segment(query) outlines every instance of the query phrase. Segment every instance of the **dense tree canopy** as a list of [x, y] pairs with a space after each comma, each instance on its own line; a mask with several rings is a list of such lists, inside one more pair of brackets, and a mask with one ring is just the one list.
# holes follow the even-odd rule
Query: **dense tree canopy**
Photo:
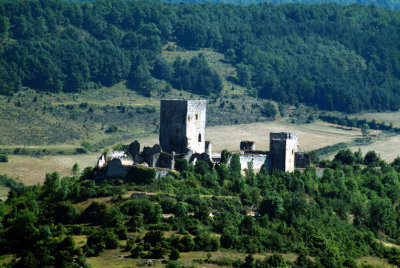
[[[333, 161], [325, 161], [326, 167], [321, 178], [314, 167], [306, 168], [303, 173], [296, 170], [292, 173], [276, 172], [269, 174], [264, 169], [257, 173], [248, 165], [244, 178], [240, 171], [240, 162], [236, 153], [231, 156], [229, 166], [223, 163], [215, 168], [204, 161], [197, 161], [195, 167], [182, 161], [179, 165], [181, 172], [153, 180], [144, 181], [137, 177], [108, 179], [104, 180], [101, 169], [85, 169], [82, 175], [60, 178], [58, 173], [47, 174], [43, 186], [13, 188], [5, 202], [0, 202], [0, 255], [13, 253], [17, 258], [6, 267], [41, 267], [46, 266], [69, 267], [86, 267], [85, 256], [97, 256], [103, 251], [123, 246], [131, 258], [162, 258], [179, 259], [179, 252], [198, 251], [216, 251], [221, 247], [226, 249], [218, 254], [223, 254], [228, 250], [252, 253], [263, 252], [298, 253], [296, 262], [289, 262], [276, 254], [262, 261], [249, 256], [244, 259], [231, 260], [223, 265], [238, 267], [325, 267], [355, 267], [355, 259], [362, 256], [375, 256], [383, 258], [395, 265], [400, 265], [399, 248], [384, 246], [400, 243], [400, 213], [398, 205], [400, 194], [400, 159], [396, 159], [390, 165], [378, 157], [375, 152], [368, 152], [364, 158], [360, 152], [356, 157], [349, 149], [338, 152]], [[74, 243], [73, 235], [87, 235], [86, 245], [78, 246]], [[130, 196], [123, 193], [134, 188], [145, 191]], [[128, 231], [135, 234], [128, 236]]]
[[13, 1], [8, 0], [0, 2], [0, 76], [1, 82], [0, 93], [9, 94], [20, 89], [21, 85], [48, 91], [74, 91], [101, 85], [108, 86], [127, 79], [130, 88], [148, 93], [154, 88], [153, 77], [166, 80], [176, 87], [202, 94], [218, 93], [222, 87], [221, 78], [209, 68], [205, 59], [200, 56], [189, 61], [181, 60], [171, 66], [160, 57], [162, 46], [168, 42], [175, 42], [180, 49], [210, 48], [224, 53], [226, 60], [238, 68], [237, 82], [263, 97], [287, 103], [303, 103], [317, 106], [322, 109], [355, 112], [362, 110], [396, 110], [400, 108], [400, 54], [398, 45], [400, 17], [399, 12], [369, 6], [328, 4], [318, 5], [290, 4], [281, 5], [263, 4], [247, 6], [200, 4], [176, 4], [148, 1], [132, 1], [126, 0], [85, 2], [46, 0]]

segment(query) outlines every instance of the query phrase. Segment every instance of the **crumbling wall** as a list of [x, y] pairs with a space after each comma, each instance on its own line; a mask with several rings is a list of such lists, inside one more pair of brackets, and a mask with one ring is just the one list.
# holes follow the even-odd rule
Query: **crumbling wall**
[[264, 164], [267, 169], [270, 169], [271, 164], [269, 154], [262, 154], [256, 153], [258, 154], [241, 154], [240, 157], [240, 161], [242, 170], [246, 168], [247, 168], [248, 162], [254, 161], [253, 162], [253, 170], [255, 171], [259, 171]]
[[174, 157], [173, 155], [165, 152], [161, 152], [159, 155], [158, 159], [156, 163], [156, 167], [171, 169], [173, 169], [175, 164]]
[[255, 142], [253, 141], [241, 141], [240, 144], [240, 150], [246, 150], [255, 151]]
[[311, 164], [311, 159], [309, 155], [301, 152], [296, 152], [295, 155], [295, 168], [305, 168]]
[[130, 167], [128, 166], [124, 166], [122, 163], [121, 159], [117, 158], [115, 158], [107, 162], [107, 173], [106, 173], [108, 177], [117, 177], [122, 178], [126, 177], [128, 171]]

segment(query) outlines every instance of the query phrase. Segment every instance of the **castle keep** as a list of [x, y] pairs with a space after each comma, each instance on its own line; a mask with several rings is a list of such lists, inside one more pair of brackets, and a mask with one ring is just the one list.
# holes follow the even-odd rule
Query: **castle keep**
[[175, 152], [176, 153], [185, 153], [189, 149], [196, 153], [200, 154], [205, 152], [205, 136], [206, 114], [206, 100], [161, 100], [160, 113], [160, 131], [159, 140], [162, 150], [169, 153]]
[[[139, 142], [135, 141], [128, 145], [126, 151], [113, 151], [106, 155], [102, 155], [98, 162], [98, 168], [107, 167], [107, 176], [112, 177], [125, 177], [132, 165], [140, 165], [170, 169], [174, 169], [175, 160], [179, 158], [194, 162], [198, 160], [202, 160], [214, 163], [219, 163], [221, 158], [221, 152], [212, 152], [212, 147], [211, 142], [205, 140], [206, 112], [206, 100], [195, 100], [174, 99], [170, 100], [161, 100], [160, 111], [160, 125], [159, 144], [152, 147], [144, 147], [141, 152]], [[247, 168], [248, 163], [252, 161], [254, 170], [260, 170], [263, 166], [269, 170], [280, 170], [286, 172], [292, 172], [296, 168], [304, 168], [310, 164], [310, 157], [306, 154], [298, 152], [298, 138], [296, 133], [291, 133], [282, 132], [278, 133], [270, 133], [270, 151], [260, 151], [255, 149], [255, 143], [252, 141], [241, 141], [239, 153], [242, 170]]]
[[281, 132], [283, 133], [270, 133], [270, 148], [271, 168], [274, 169], [281, 170], [286, 172], [290, 172], [294, 171], [295, 167], [295, 153], [297, 152], [298, 144], [298, 138], [296, 133], [287, 133]]

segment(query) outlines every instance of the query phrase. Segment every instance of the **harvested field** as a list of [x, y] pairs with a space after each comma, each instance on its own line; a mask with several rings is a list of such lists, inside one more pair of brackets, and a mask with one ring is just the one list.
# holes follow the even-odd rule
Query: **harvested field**
[[[269, 132], [296, 132], [299, 137], [299, 149], [302, 151], [307, 151], [334, 144], [341, 142], [347, 142], [356, 137], [360, 137], [360, 131], [356, 130], [347, 130], [332, 126], [329, 124], [321, 122], [316, 122], [312, 124], [296, 125], [280, 122], [264, 122], [260, 123], [244, 124], [239, 125], [221, 126], [210, 127], [206, 129], [206, 140], [212, 141], [213, 150], [217, 151], [225, 149], [232, 150], [239, 150], [240, 141], [248, 140], [255, 141], [257, 150], [269, 150]], [[150, 146], [158, 142], [158, 135], [152, 135], [139, 140], [143, 146]]]
[[353, 151], [357, 151], [359, 147], [364, 155], [369, 151], [373, 150], [374, 151], [378, 154], [385, 160], [389, 162], [392, 162], [396, 157], [400, 155], [400, 136], [394, 136], [390, 137], [384, 138], [373, 143], [369, 145], [363, 146], [358, 147], [356, 146], [349, 148]]
[[395, 127], [400, 127], [400, 112], [385, 112], [383, 113], [367, 113], [354, 116], [354, 117], [363, 118], [369, 121], [371, 121], [375, 119], [377, 122], [381, 122], [383, 121], [387, 123], [385, 124], [390, 124], [391, 121]]
[[44, 181], [46, 173], [50, 173], [55, 171], [59, 172], [61, 176], [65, 176], [69, 175], [72, 167], [77, 162], [82, 169], [87, 166], [94, 166], [99, 155], [99, 152], [94, 154], [66, 155], [45, 156], [40, 158], [25, 156], [17, 156], [9, 155], [9, 162], [5, 163], [0, 163], [0, 174], [6, 174], [10, 177], [15, 179], [27, 185], [34, 185], [38, 183], [42, 183]]

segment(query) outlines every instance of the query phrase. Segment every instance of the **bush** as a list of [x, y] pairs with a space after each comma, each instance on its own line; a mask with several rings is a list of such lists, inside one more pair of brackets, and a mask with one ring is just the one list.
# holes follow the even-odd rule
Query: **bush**
[[277, 110], [275, 106], [272, 102], [269, 101], [264, 104], [265, 105], [261, 108], [261, 112], [264, 116], [269, 117], [274, 119], [275, 118], [277, 114]]
[[149, 184], [153, 182], [156, 177], [156, 172], [154, 168], [150, 168], [135, 166], [133, 166], [128, 172], [126, 178], [127, 182], [133, 182], [137, 184]]
[[108, 128], [107, 128], [105, 132], [108, 133], [113, 133], [117, 132], [118, 128], [116, 127], [118, 126], [112, 125]]
[[174, 248], [172, 248], [169, 255], [169, 259], [171, 260], [175, 260], [179, 259], [180, 255], [180, 253], [178, 249]]
[[4, 154], [0, 154], [0, 162], [8, 162], [8, 156]]
[[93, 145], [89, 142], [87, 141], [83, 141], [81, 144], [82, 147], [87, 151], [91, 151], [93, 149]]
[[89, 256], [98, 256], [100, 252], [104, 251], [106, 249], [116, 249], [119, 245], [119, 241], [117, 235], [111, 230], [113, 229], [97, 229], [93, 234], [89, 236], [86, 244], [84, 249], [86, 252], [88, 257]]

